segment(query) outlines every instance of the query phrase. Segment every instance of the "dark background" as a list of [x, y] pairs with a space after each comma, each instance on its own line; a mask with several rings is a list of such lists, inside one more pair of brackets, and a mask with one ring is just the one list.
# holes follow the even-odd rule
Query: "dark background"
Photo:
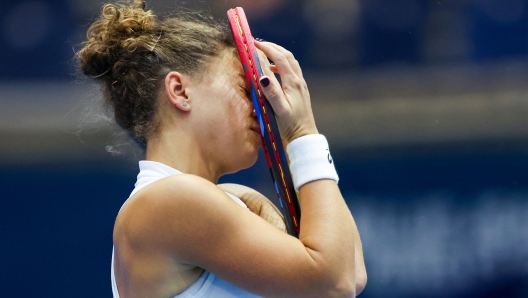
[[[254, 35], [280, 44], [293, 51], [303, 67], [311, 92], [318, 127], [329, 138], [340, 179], [340, 187], [360, 229], [369, 280], [362, 297], [528, 297], [528, 91], [526, 87], [528, 54], [528, 0], [455, 0], [450, 1], [402, 0], [323, 0], [301, 1], [276, 0], [259, 3], [239, 1], [148, 1], [146, 5], [157, 12], [170, 11], [179, 6], [204, 9], [223, 19], [227, 8], [244, 6]], [[89, 81], [76, 78], [75, 54], [91, 21], [99, 12], [102, 3], [76, 0], [18, 1], [3, 3], [0, 13], [0, 232], [0, 295], [7, 297], [111, 297], [110, 266], [113, 221], [120, 207], [134, 186], [139, 154], [133, 152], [98, 107], [99, 94]], [[254, 167], [221, 179], [248, 185], [274, 198], [271, 180], [262, 156]]]

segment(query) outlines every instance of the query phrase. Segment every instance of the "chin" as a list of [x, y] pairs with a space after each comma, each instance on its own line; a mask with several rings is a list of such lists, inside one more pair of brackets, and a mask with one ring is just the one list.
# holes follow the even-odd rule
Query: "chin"
[[249, 152], [244, 152], [244, 154], [238, 154], [238, 155], [234, 157], [235, 162], [233, 162], [233, 165], [236, 165], [233, 170], [226, 174], [231, 174], [251, 167], [255, 164], [258, 158], [258, 147], [253, 150]]
[[241, 169], [245, 169], [249, 168], [255, 164], [258, 158], [258, 147], [251, 152], [249, 152], [245, 155], [244, 162], [244, 163]]
[[248, 168], [254, 165], [258, 159], [258, 148], [256, 148], [252, 154], [251, 159], [247, 167], [245, 168]]

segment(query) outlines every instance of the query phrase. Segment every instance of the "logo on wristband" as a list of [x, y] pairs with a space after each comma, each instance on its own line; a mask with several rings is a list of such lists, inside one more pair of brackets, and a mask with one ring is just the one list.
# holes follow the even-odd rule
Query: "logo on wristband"
[[328, 161], [331, 165], [333, 162], [333, 160], [329, 152], [329, 149], [326, 149], [327, 152], [328, 150], [328, 157], [327, 155]]

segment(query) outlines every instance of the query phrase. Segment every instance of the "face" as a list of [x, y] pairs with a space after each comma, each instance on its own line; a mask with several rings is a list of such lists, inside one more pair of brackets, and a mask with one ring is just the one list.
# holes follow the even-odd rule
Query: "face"
[[208, 148], [209, 152], [205, 152], [210, 160], [218, 160], [223, 173], [230, 173], [249, 167], [254, 164], [258, 156], [258, 148], [261, 144], [258, 124], [253, 105], [249, 96], [249, 88], [246, 81], [242, 66], [236, 52], [232, 50], [225, 50], [221, 56], [212, 60], [208, 69], [197, 85], [193, 88], [191, 93], [193, 109], [192, 113], [195, 117], [195, 126], [200, 127], [196, 131], [203, 142], [202, 148]]

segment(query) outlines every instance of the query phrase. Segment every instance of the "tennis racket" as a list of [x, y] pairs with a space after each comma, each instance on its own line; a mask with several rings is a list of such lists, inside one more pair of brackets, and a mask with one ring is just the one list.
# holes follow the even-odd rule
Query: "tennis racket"
[[259, 60], [258, 55], [243, 8], [237, 7], [228, 11], [227, 13], [230, 26], [240, 57], [248, 84], [250, 88], [251, 99], [254, 105], [261, 132], [262, 145], [275, 189], [277, 194], [281, 212], [284, 216], [289, 234], [298, 237], [300, 229], [300, 208], [297, 196], [294, 187], [293, 182], [273, 110], [271, 106], [261, 90], [260, 83], [260, 78], [263, 74]]

